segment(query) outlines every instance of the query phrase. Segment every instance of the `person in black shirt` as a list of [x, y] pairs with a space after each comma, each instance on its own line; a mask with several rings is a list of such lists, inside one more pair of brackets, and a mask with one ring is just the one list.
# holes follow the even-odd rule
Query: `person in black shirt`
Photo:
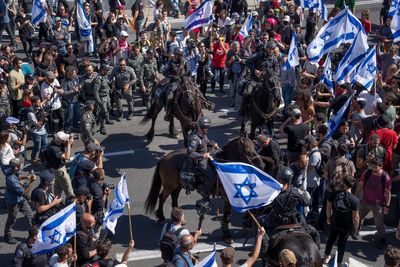
[[74, 202], [76, 203], [76, 220], [78, 224], [81, 220], [81, 216], [85, 213], [91, 213], [91, 209], [93, 200], [93, 195], [91, 194], [89, 189], [85, 186], [82, 186], [77, 189], [76, 194], [75, 196], [68, 199], [66, 203], [66, 205], [68, 205]]
[[79, 162], [77, 175], [73, 178], [72, 183], [73, 188], [75, 193], [79, 187], [84, 186], [89, 187], [90, 181], [91, 183], [92, 176], [91, 172], [95, 169], [95, 165], [92, 161], [88, 160], [82, 160]]
[[115, 266], [119, 264], [127, 264], [130, 253], [134, 246], [134, 240], [130, 240], [129, 244], [120, 262], [117, 260], [109, 258], [109, 253], [112, 246], [112, 244], [111, 240], [110, 240], [106, 238], [106, 239], [99, 240], [96, 247], [97, 248], [98, 256], [101, 258], [96, 262], [98, 263], [100, 267], [108, 267]]
[[37, 226], [30, 226], [28, 234], [28, 238], [23, 242], [22, 242], [16, 247], [11, 266], [32, 267], [42, 267], [47, 266], [47, 258], [45, 254], [40, 255], [36, 254], [33, 254], [31, 250], [34, 243], [37, 238], [38, 230]]
[[94, 216], [88, 213], [84, 213], [81, 218], [81, 223], [78, 227], [76, 235], [76, 253], [78, 257], [77, 263], [78, 267], [90, 262], [97, 254], [95, 243], [95, 239], [93, 235], [91, 230], [94, 227], [96, 222]]
[[271, 137], [271, 136], [261, 134], [259, 135], [258, 135], [256, 139], [257, 143], [260, 147], [258, 153], [261, 157], [265, 164], [265, 166], [264, 171], [271, 175], [271, 176], [275, 177], [278, 168], [280, 163], [281, 155], [281, 149], [278, 142]]
[[359, 199], [350, 192], [355, 182], [355, 177], [348, 175], [344, 177], [341, 186], [342, 190], [336, 191], [329, 195], [326, 210], [327, 220], [327, 224], [332, 226], [331, 227], [328, 240], [326, 245], [324, 263], [328, 263], [331, 257], [330, 254], [334, 243], [338, 238], [338, 259], [337, 257], [338, 266], [340, 266], [343, 259], [346, 242], [353, 228], [358, 230], [359, 220], [359, 215], [358, 211], [359, 207]]
[[93, 179], [90, 180], [89, 188], [91, 193], [93, 194], [92, 213], [92, 214], [96, 214], [98, 212], [103, 212], [105, 207], [105, 201], [110, 193], [110, 189], [104, 183], [104, 179], [105, 173], [103, 169], [102, 168], [98, 168], [93, 171]]
[[131, 8], [132, 14], [132, 21], [133, 21], [136, 33], [136, 41], [140, 40], [139, 39], [139, 34], [142, 30], [144, 18], [144, 1], [142, 0], [136, 0], [134, 4], [133, 4]]

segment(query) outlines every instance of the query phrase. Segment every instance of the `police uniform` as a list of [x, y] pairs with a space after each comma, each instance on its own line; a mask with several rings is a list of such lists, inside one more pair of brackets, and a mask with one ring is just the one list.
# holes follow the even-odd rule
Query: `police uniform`
[[101, 76], [103, 75], [99, 75], [95, 78], [94, 83], [94, 91], [96, 91], [98, 96], [98, 98], [95, 102], [99, 105], [98, 112], [98, 117], [100, 125], [100, 131], [105, 133], [105, 123], [112, 124], [112, 123], [109, 118], [109, 113], [108, 111], [111, 105], [110, 102], [110, 91], [109, 80], [107, 75]]
[[146, 58], [144, 61], [142, 77], [141, 80], [146, 89], [145, 93], [141, 92], [142, 97], [144, 103], [147, 108], [149, 108], [151, 91], [156, 82], [158, 72], [158, 68], [157, 61], [154, 57], [151, 59]]
[[132, 56], [127, 60], [128, 66], [132, 68], [134, 71], [137, 77], [137, 80], [132, 89], [133, 91], [137, 91], [143, 83], [142, 78], [141, 80], [143, 71], [144, 57], [143, 58], [142, 54], [140, 54], [137, 56], [136, 57]]
[[94, 86], [94, 81], [98, 75], [96, 72], [92, 73], [91, 77], [89, 77], [85, 74], [82, 78], [81, 83], [83, 103], [89, 100], [98, 101], [98, 91], [96, 91]]
[[97, 129], [96, 124], [96, 120], [95, 116], [92, 111], [85, 110], [81, 117], [80, 124], [81, 122], [81, 138], [85, 145], [86, 146], [89, 142], [95, 143], [96, 139], [95, 140], [94, 135]]
[[36, 254], [33, 254], [31, 250], [33, 245], [28, 242], [28, 240], [27, 240], [17, 245], [13, 258], [11, 266], [26, 267], [41, 267], [48, 266], [47, 262], [47, 258], [45, 254], [40, 255]]
[[[128, 107], [128, 119], [130, 119], [133, 113], [134, 108], [133, 105], [133, 95], [131, 86], [135, 84], [137, 79], [135, 72], [131, 67], [127, 66], [125, 70], [121, 72], [120, 66], [115, 67], [110, 75], [109, 80], [111, 81], [115, 80], [115, 100], [117, 104], [118, 119], [122, 118], [123, 114], [122, 104], [121, 99], [124, 98], [126, 99]], [[129, 88], [125, 93], [123, 89], [125, 85], [129, 85]]]
[[1, 130], [7, 129], [6, 128], [6, 126], [5, 119], [10, 116], [11, 112], [10, 102], [10, 98], [9, 91], [7, 90], [5, 90], [4, 95], [3, 93], [2, 95], [0, 91], [0, 123]]
[[208, 158], [204, 158], [203, 155], [211, 150], [209, 149], [213, 146], [213, 142], [209, 140], [206, 134], [200, 134], [197, 130], [190, 135], [188, 145], [187, 152], [190, 157], [197, 161], [199, 169], [206, 178], [205, 185], [205, 189], [206, 193], [210, 193], [215, 183], [215, 175], [210, 167], [208, 163]]

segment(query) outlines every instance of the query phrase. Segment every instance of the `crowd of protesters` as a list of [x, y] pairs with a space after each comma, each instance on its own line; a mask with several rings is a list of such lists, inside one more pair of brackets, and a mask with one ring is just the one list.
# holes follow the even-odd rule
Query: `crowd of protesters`
[[[325, 262], [329, 262], [333, 244], [338, 240], [338, 262], [342, 263], [348, 236], [358, 239], [364, 218], [371, 212], [377, 229], [376, 240], [379, 250], [386, 246], [385, 217], [398, 199], [391, 196], [400, 194], [400, 158], [398, 109], [400, 105], [400, 65], [399, 46], [393, 42], [388, 13], [391, 1], [384, 0], [377, 30], [373, 30], [369, 10], [363, 10], [360, 20], [371, 42], [376, 44], [378, 73], [373, 90], [367, 91], [360, 85], [336, 84], [333, 93], [320, 83], [324, 61], [313, 63], [307, 59], [306, 49], [322, 24], [317, 13], [303, 12], [295, 1], [260, 1], [260, 6], [251, 10], [246, 1], [214, 0], [214, 22], [207, 27], [187, 32], [183, 29], [174, 30], [162, 0], [157, 0], [150, 18], [146, 13], [144, 0], [136, 0], [131, 7], [120, 1], [109, 0], [110, 12], [103, 11], [104, 3], [98, 0], [84, 1], [84, 9], [92, 27], [92, 45], [88, 47], [76, 28], [76, 9], [63, 0], [47, 2], [47, 19], [38, 26], [31, 24], [32, 1], [0, 0], [0, 121], [1, 125], [0, 142], [1, 169], [6, 181], [5, 204], [8, 212], [3, 241], [16, 245], [11, 230], [19, 211], [26, 216], [30, 227], [27, 240], [17, 245], [12, 266], [68, 266], [74, 262], [81, 266], [95, 262], [100, 266], [116, 266], [121, 263], [126, 264], [135, 242], [131, 240], [121, 262], [108, 258], [112, 241], [102, 236], [101, 221], [112, 185], [104, 184], [103, 149], [97, 139], [98, 134], [107, 135], [106, 125], [132, 119], [137, 97], [141, 98], [140, 105], [150, 108], [153, 95], [152, 89], [170, 61], [178, 58], [187, 62], [190, 75], [206, 97], [218, 90], [216, 95], [229, 93], [228, 107], [243, 113], [243, 82], [255, 79], [263, 70], [280, 76], [279, 85], [283, 106], [279, 113], [284, 118], [279, 130], [269, 125], [269, 131], [258, 136], [255, 141], [266, 164], [265, 172], [275, 176], [281, 164], [287, 163], [293, 171], [292, 185], [309, 194], [311, 205], [300, 210], [302, 214], [322, 232], [329, 224], [328, 239], [325, 251]], [[51, 255], [32, 255], [30, 250], [37, 236], [40, 225], [64, 205], [76, 201], [79, 222], [76, 252], [70, 244], [60, 247]], [[187, 230], [179, 230], [184, 220], [182, 210], [178, 208], [172, 211], [173, 224], [163, 230], [163, 234], [179, 231], [179, 247], [170, 258], [176, 266], [192, 266], [191, 250], [201, 234], [201, 229], [193, 235]], [[336, 132], [327, 141], [324, 137], [328, 134], [327, 122], [331, 113], [336, 114], [354, 91], [355, 96]], [[300, 66], [287, 70], [283, 69], [292, 37], [292, 32], [296, 32]], [[72, 148], [78, 133], [85, 145], [85, 151], [76, 156], [67, 169], [67, 162], [72, 158]], [[23, 174], [23, 167], [28, 163], [41, 167], [39, 186], [32, 188], [37, 176], [31, 173]], [[257, 258], [264, 229], [259, 229], [254, 250], [244, 266], [251, 266]], [[333, 70], [350, 46], [346, 44], [331, 54]], [[235, 251], [229, 247], [220, 254], [224, 266], [231, 266]], [[282, 266], [295, 266], [296, 260], [291, 251], [282, 251]], [[354, 2], [337, 1], [330, 13], [330, 19], [347, 4], [354, 11]], [[389, 247], [385, 260], [399, 266], [398, 250]], [[248, 14], [252, 14], [252, 27], [247, 37], [239, 33]], [[185, 15], [190, 15], [202, 2], [192, 0]], [[283, 138], [287, 138], [286, 154], [280, 149]], [[127, 101], [128, 111], [124, 112], [121, 100]], [[1, 38], [6, 30], [10, 43]], [[398, 205], [390, 213], [399, 214]]]

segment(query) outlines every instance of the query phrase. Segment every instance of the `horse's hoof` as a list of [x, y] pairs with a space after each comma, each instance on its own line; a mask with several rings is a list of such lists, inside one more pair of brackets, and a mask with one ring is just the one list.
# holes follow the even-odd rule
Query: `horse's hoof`
[[172, 132], [168, 133], [170, 134], [171, 138], [179, 139], [180, 137], [179, 133]]
[[230, 233], [223, 233], [222, 240], [224, 242], [228, 244], [233, 244], [233, 239]]

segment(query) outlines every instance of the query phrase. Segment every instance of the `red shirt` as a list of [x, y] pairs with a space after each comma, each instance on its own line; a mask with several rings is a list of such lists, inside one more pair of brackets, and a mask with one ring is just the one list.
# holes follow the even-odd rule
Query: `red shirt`
[[[221, 46], [219, 42], [217, 42], [212, 46], [213, 58], [212, 62], [212, 66], [218, 68], [225, 68], [225, 66], [227, 54]], [[227, 52], [229, 50], [229, 46], [226, 42], [225, 44], [225, 48]]]
[[392, 167], [392, 158], [393, 148], [392, 150], [393, 145], [398, 144], [398, 140], [396, 132], [390, 129], [386, 128], [380, 128], [375, 131], [371, 131], [371, 135], [372, 134], [376, 133], [381, 138], [380, 143], [386, 150], [386, 155], [384, 161], [384, 169], [389, 172], [391, 172], [390, 171]]
[[[364, 186], [365, 190], [364, 192], [362, 201], [366, 201], [369, 204], [374, 205], [378, 205], [382, 206], [385, 205], [385, 201], [384, 190], [382, 187], [381, 175], [377, 176], [372, 173], [365, 184], [365, 178], [367, 171], [364, 171], [361, 176], [360, 181], [364, 183], [365, 185]], [[391, 188], [391, 181], [389, 175], [386, 174], [385, 180], [384, 184], [386, 189], [390, 190]]]
[[372, 30], [372, 23], [368, 20], [361, 20], [362, 25], [368, 35]]

